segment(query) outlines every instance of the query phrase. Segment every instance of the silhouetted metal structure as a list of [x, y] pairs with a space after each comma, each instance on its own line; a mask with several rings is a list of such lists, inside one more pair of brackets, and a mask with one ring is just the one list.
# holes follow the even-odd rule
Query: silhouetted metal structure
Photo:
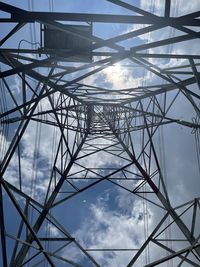
[[[0, 10], [8, 14], [0, 18], [1, 29], [6, 25], [11, 25], [10, 31], [3, 36], [0, 42], [0, 59], [2, 68], [0, 73], [2, 90], [1, 131], [8, 138], [2, 146], [0, 208], [2, 259], [3, 266], [41, 266], [46, 262], [51, 266], [82, 266], [79, 261], [69, 259], [61, 254], [62, 250], [72, 245], [83, 254], [87, 262], [84, 266], [101, 266], [95, 258], [95, 251], [118, 251], [131, 251], [132, 257], [125, 266], [139, 266], [138, 261], [148, 246], [168, 252], [164, 257], [162, 253], [157, 259], [149, 259], [145, 266], [155, 266], [175, 258], [180, 266], [200, 266], [200, 249], [198, 224], [200, 203], [198, 198], [177, 207], [172, 206], [168, 193], [157, 150], [157, 134], [162, 125], [177, 124], [199, 132], [199, 100], [200, 78], [198, 70], [200, 55], [192, 54], [152, 53], [147, 50], [198, 38], [200, 33], [191, 27], [200, 27], [200, 11], [179, 17], [170, 17], [170, 0], [165, 0], [163, 16], [158, 16], [119, 0], [107, 1], [129, 10], [134, 15], [91, 14], [79, 13], [31, 12], [0, 2]], [[59, 209], [65, 211], [64, 204], [79, 194], [96, 186], [103, 181], [107, 181], [143, 199], [163, 211], [163, 217], [145, 239], [144, 243], [136, 248], [87, 248], [82, 246], [77, 239], [70, 235], [63, 222], [57, 220], [52, 211]], [[57, 139], [54, 145], [54, 151], [50, 170], [45, 174], [48, 179], [45, 198], [33, 197], [27, 189], [27, 180], [23, 172], [22, 139], [30, 123], [57, 128]], [[141, 67], [158, 78], [140, 87], [108, 89], [82, 83], [83, 79], [91, 76], [127, 58], [133, 65]], [[38, 48], [26, 49], [12, 45], [8, 39], [14, 38], [24, 26], [37, 22], [37, 33], [42, 43]], [[104, 23], [136, 24], [144, 26], [104, 40], [96, 36], [92, 26], [96, 23]], [[129, 49], [118, 43], [167, 27], [177, 29], [181, 34], [161, 40], [137, 44]], [[185, 96], [196, 113], [196, 119], [192, 121], [180, 119], [167, 114], [179, 95]], [[114, 156], [113, 164], [107, 164], [103, 167], [90, 167], [90, 159], [95, 155], [108, 155]], [[7, 200], [16, 212], [12, 222], [17, 225], [15, 233], [7, 229], [8, 221], [4, 204]], [[15, 182], [11, 183], [5, 176], [9, 169], [12, 159], [17, 162]], [[16, 73], [20, 80], [20, 93], [16, 96], [13, 92], [10, 80]], [[177, 59], [176, 63], [164, 69], [154, 63], [149, 59], [171, 60]], [[179, 235], [174, 235], [170, 240], [162, 234], [174, 225], [178, 229]], [[59, 236], [54, 237], [47, 233], [45, 226], [47, 223], [58, 230]], [[190, 222], [184, 220], [184, 215], [190, 209]], [[37, 171], [43, 168], [42, 163], [37, 165]], [[70, 62], [83, 62], [77, 65], [70, 65]], [[167, 242], [173, 242], [174, 246], [168, 246]], [[52, 246], [46, 247], [47, 242]], [[117, 166], [116, 161], [121, 162]]]

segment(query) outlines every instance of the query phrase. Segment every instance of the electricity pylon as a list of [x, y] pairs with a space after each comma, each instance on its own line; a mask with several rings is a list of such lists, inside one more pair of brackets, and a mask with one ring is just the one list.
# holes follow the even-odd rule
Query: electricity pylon
[[[177, 125], [199, 133], [199, 97], [200, 81], [198, 68], [200, 56], [196, 54], [150, 53], [149, 50], [200, 38], [199, 33], [192, 28], [200, 26], [198, 11], [181, 17], [170, 17], [170, 1], [165, 0], [163, 16], [158, 16], [122, 1], [109, 0], [109, 2], [134, 13], [126, 15], [44, 12], [28, 11], [0, 2], [0, 10], [6, 13], [0, 19], [1, 24], [9, 25], [9, 31], [2, 37], [0, 50], [1, 70], [1, 140], [2, 144], [1, 169], [0, 211], [2, 260], [3, 266], [101, 266], [96, 257], [97, 252], [107, 253], [116, 251], [130, 254], [123, 266], [143, 266], [144, 253], [150, 249], [150, 255], [144, 266], [156, 266], [174, 259], [176, 266], [200, 266], [199, 220], [200, 199], [196, 198], [179, 206], [174, 206], [171, 201], [158, 150], [158, 137], [160, 129], [164, 130], [169, 125]], [[65, 213], [65, 204], [84, 192], [90, 192], [105, 181], [129, 194], [142, 199], [159, 210], [160, 217], [152, 232], [148, 232], [136, 248], [127, 249], [126, 245], [121, 243], [119, 248], [88, 248], [79, 240], [79, 236], [72, 236], [67, 228], [64, 220], [57, 219], [57, 213]], [[93, 76], [124, 60], [152, 74], [153, 79], [146, 80], [145, 84], [131, 88], [117, 88], [111, 89], [93, 84], [87, 84], [82, 80]], [[137, 24], [144, 26], [105, 40], [95, 35], [95, 23]], [[167, 27], [178, 30], [182, 35], [170, 36], [162, 40], [151, 41], [128, 48], [118, 44]], [[51, 156], [50, 162], [37, 162], [42, 141], [39, 127], [46, 129], [54, 129], [55, 138], [49, 137], [53, 146], [46, 148]], [[196, 116], [194, 120], [184, 120], [171, 113], [171, 108], [177, 105], [180, 95], [190, 104]], [[32, 179], [28, 178], [24, 165], [26, 158], [31, 156], [24, 153], [24, 136], [29, 132], [28, 138], [36, 140], [38, 144], [29, 148], [34, 152], [31, 159], [33, 168]], [[35, 23], [36, 39], [40, 38], [40, 47], [36, 49], [33, 40], [26, 40], [26, 26]], [[14, 77], [18, 77], [19, 94], [12, 87]], [[168, 60], [169, 68], [163, 68], [155, 63]], [[33, 44], [31, 49], [19, 47], [24, 41]], [[72, 254], [71, 246], [79, 253], [75, 260]], [[151, 257], [151, 248], [156, 249], [159, 255]], [[171, 239], [166, 234], [169, 229], [173, 229]], [[56, 229], [57, 235], [52, 236], [50, 228]], [[42, 193], [36, 192], [41, 183], [43, 187]], [[30, 133], [36, 127], [36, 135]], [[91, 163], [94, 157], [96, 166]], [[110, 163], [105, 160], [112, 159]]]

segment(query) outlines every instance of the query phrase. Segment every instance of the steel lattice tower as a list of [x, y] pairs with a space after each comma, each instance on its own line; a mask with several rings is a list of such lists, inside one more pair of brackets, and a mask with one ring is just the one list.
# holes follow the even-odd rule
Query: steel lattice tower
[[[171, 177], [164, 165], [163, 147], [158, 140], [165, 130], [170, 132], [172, 139], [180, 128], [188, 131], [192, 139], [195, 135], [198, 149], [199, 120], [200, 76], [199, 71], [200, 55], [195, 52], [181, 53], [173, 53], [172, 46], [191, 41], [198, 42], [200, 22], [200, 11], [181, 16], [172, 16], [172, 0], [162, 0], [162, 16], [119, 0], [106, 0], [107, 4], [122, 11], [121, 15], [101, 13], [101, 9], [94, 13], [73, 13], [30, 11], [0, 2], [1, 15], [0, 20], [2, 34], [0, 43], [1, 79], [1, 137], [1, 180], [0, 201], [1, 248], [2, 266], [109, 266], [109, 263], [102, 264], [99, 260], [98, 253], [114, 259], [116, 255], [126, 255], [122, 266], [200, 266], [200, 213], [200, 198], [196, 197], [180, 205], [175, 205], [168, 184], [176, 184], [176, 177]], [[77, 224], [74, 212], [82, 213], [80, 209], [68, 211], [68, 203], [76, 202], [77, 197], [83, 194], [92, 196], [105, 185], [123, 191], [126, 198], [140, 199], [145, 206], [142, 213], [137, 213], [137, 208], [132, 219], [138, 218], [136, 229], [141, 223], [145, 225], [143, 237], [131, 248], [121, 242], [114, 248], [111, 241], [105, 247], [98, 247], [97, 243], [83, 242], [82, 236], [74, 235], [67, 226], [67, 219]], [[140, 79], [146, 77], [143, 82], [130, 88], [112, 88], [98, 81], [107, 69], [121, 63], [120, 72], [127, 66], [133, 69], [132, 75]], [[121, 33], [105, 38], [100, 38], [96, 32], [100, 29], [106, 32], [110, 25], [116, 25], [123, 28]], [[168, 29], [171, 35], [161, 39], [144, 38], [142, 42], [139, 37]], [[148, 206], [152, 206], [157, 220], [148, 230]], [[186, 102], [192, 115], [183, 119], [180, 114], [186, 110]], [[49, 146], [44, 148], [43, 140], [49, 138]], [[193, 165], [191, 163], [190, 178], [192, 183]], [[32, 145], [27, 146], [27, 140], [34, 140]], [[177, 171], [181, 174], [181, 165], [177, 164]], [[130, 25], [129, 30], [124, 31], [124, 25]], [[114, 229], [116, 235], [120, 235], [120, 229]], [[32, 38], [25, 35], [31, 30]], [[126, 216], [127, 221], [131, 223], [131, 219]], [[47, 150], [49, 155], [42, 156]], [[18, 86], [13, 87], [14, 80]], [[169, 50], [162, 52], [163, 47]], [[88, 234], [85, 230], [85, 241]]]

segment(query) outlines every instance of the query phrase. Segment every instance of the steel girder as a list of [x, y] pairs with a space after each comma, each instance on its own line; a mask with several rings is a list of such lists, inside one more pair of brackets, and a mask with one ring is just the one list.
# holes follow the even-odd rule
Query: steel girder
[[[1, 83], [4, 98], [0, 116], [3, 136], [7, 137], [7, 142], [2, 150], [1, 172], [0, 207], [2, 262], [4, 266], [23, 266], [27, 264], [38, 267], [46, 261], [51, 266], [58, 266], [62, 263], [68, 266], [82, 266], [81, 262], [61, 253], [65, 249], [72, 245], [85, 257], [87, 266], [101, 266], [95, 256], [95, 251], [130, 251], [134, 253], [124, 266], [136, 266], [149, 246], [155, 246], [168, 253], [156, 259], [149, 259], [145, 266], [155, 266], [176, 258], [179, 266], [184, 263], [194, 266], [199, 266], [200, 254], [198, 225], [199, 207], [199, 197], [178, 207], [172, 205], [158, 154], [156, 137], [160, 129], [166, 125], [180, 125], [197, 133], [199, 129], [199, 69], [199, 54], [191, 54], [155, 53], [154, 49], [191, 40], [199, 40], [199, 11], [179, 17], [170, 17], [171, 1], [165, 1], [163, 17], [156, 15], [124, 2], [115, 0], [108, 1], [135, 14], [125, 15], [43, 12], [28, 11], [0, 2], [0, 10], [8, 13], [10, 17], [0, 17], [0, 24], [17, 23], [0, 41]], [[129, 194], [142, 199], [164, 211], [164, 215], [154, 229], [137, 248], [86, 248], [77, 237], [73, 237], [66, 228], [64, 222], [57, 220], [53, 211], [63, 207], [65, 203], [80, 194], [96, 187], [105, 181], [124, 190]], [[17, 35], [19, 31], [31, 23], [43, 24], [84, 39], [83, 35], [75, 30], [66, 30], [62, 22], [71, 22], [135, 24], [145, 26], [138, 29], [132, 29], [107, 39], [100, 38], [94, 33], [91, 37], [91, 53], [94, 58], [93, 62], [71, 65], [70, 62], [75, 60], [77, 55], [86, 51], [46, 51], [42, 49], [20, 49], [20, 40], [13, 48], [9, 47], [9, 40]], [[57, 129], [58, 138], [54, 138], [55, 146], [50, 170], [45, 176], [48, 185], [43, 198], [34, 196], [28, 189], [31, 182], [27, 183], [27, 179], [23, 173], [23, 139], [31, 124]], [[86, 83], [84, 79], [94, 76], [127, 59], [132, 65], [143, 69], [155, 77], [153, 82], [127, 88], [107, 88], [101, 85]], [[118, 43], [137, 38], [148, 33], [152, 33], [167, 27], [178, 30], [182, 35], [171, 36], [160, 40], [155, 40], [129, 47]], [[180, 95], [190, 103], [196, 117], [193, 121], [176, 117], [170, 110], [175, 106]], [[6, 201], [10, 202], [17, 218], [15, 234], [9, 233], [6, 205]], [[113, 166], [105, 165], [90, 166], [90, 160], [94, 155], [98, 159], [101, 155], [114, 157]], [[162, 68], [162, 65], [149, 59], [169, 60], [178, 59], [184, 62]], [[14, 93], [12, 87], [13, 77], [17, 76], [21, 83], [20, 97]], [[53, 238], [45, 229], [45, 224], [55, 227], [60, 235]], [[9, 179], [13, 160], [17, 161], [17, 169], [14, 173], [17, 177], [13, 183]], [[173, 239], [161, 235], [168, 231], [170, 227], [175, 229]], [[191, 226], [184, 216], [189, 210], [191, 217]], [[34, 171], [42, 167], [33, 160]], [[39, 56], [33, 58], [29, 53]], [[9, 245], [13, 250], [8, 253]], [[174, 244], [170, 248], [169, 241]], [[196, 32], [191, 26], [197, 27]], [[55, 244], [51, 247], [45, 244]], [[67, 192], [61, 193], [67, 188]]]

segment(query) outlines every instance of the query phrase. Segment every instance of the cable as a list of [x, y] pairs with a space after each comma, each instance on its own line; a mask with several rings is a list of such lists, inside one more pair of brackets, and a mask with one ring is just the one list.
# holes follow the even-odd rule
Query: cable
[[[145, 240], [147, 240], [149, 235], [149, 222], [148, 215], [149, 217], [148, 210], [148, 206], [146, 188], [146, 184], [144, 185], [143, 198], [144, 196], [143, 202], [143, 206], [144, 224], [144, 234]], [[146, 250], [145, 248], [145, 262], [146, 264], [150, 263], [150, 248], [148, 243]], [[146, 81], [145, 77], [147, 77], [148, 71], [147, 69], [143, 69], [143, 75], [142, 86], [146, 86]], [[151, 0], [150, 11], [152, 13], [156, 12], [155, 11], [155, 0]], [[140, 138], [143, 139], [142, 143], [141, 141], [140, 140], [141, 145], [141, 149], [142, 149], [144, 141], [145, 136], [144, 135], [144, 131], [143, 134], [141, 132]], [[149, 43], [151, 39], [151, 36], [152, 32], [148, 32], [147, 43]], [[144, 156], [143, 155], [143, 160], [145, 165], [146, 165], [145, 161], [146, 161]], [[150, 167], [150, 161], [149, 163], [149, 169]], [[147, 53], [147, 49], [145, 52]], [[150, 168], [148, 171], [150, 172]]]
[[[197, 160], [199, 174], [200, 172], [200, 131], [199, 129], [195, 129], [191, 132], [194, 133], [195, 139], [196, 148]], [[193, 118], [192, 122], [193, 120], [193, 124], [194, 123], [198, 125], [200, 125], [200, 118], [197, 114], [196, 118]]]
[[[1, 151], [0, 158], [0, 162], [1, 162], [6, 152], [7, 146], [7, 142], [9, 131], [9, 124], [0, 122], [0, 153]], [[6, 91], [5, 88], [3, 81], [1, 79], [0, 84], [0, 113], [2, 114], [8, 111], [7, 103], [7, 98], [5, 92]], [[5, 121], [10, 118], [9, 117], [8, 115], [4, 116], [4, 121]], [[1, 71], [1, 65], [0, 67], [0, 73]]]
[[[53, 128], [52, 147], [51, 154], [51, 158], [49, 166], [50, 169], [48, 170], [50, 171], [54, 169], [53, 167], [55, 155], [54, 150], [55, 152], [56, 139], [57, 127], [54, 126]], [[45, 234], [46, 238], [51, 237], [51, 226], [49, 221], [47, 221], [46, 224]], [[45, 249], [48, 251], [50, 251], [50, 241], [46, 240], [48, 241], [45, 241]], [[52, 12], [53, 12], [53, 0], [49, 0], [49, 11]], [[44, 267], [48, 267], [48, 262], [46, 261], [45, 260], [43, 265]], [[50, 185], [50, 192], [51, 190], [51, 183]], [[50, 178], [50, 184], [52, 180]], [[49, 212], [51, 215], [51, 210]], [[52, 172], [51, 175], [54, 175]], [[48, 57], [47, 54], [46, 56]], [[42, 110], [42, 105], [41, 108]]]
[[21, 42], [25, 42], [31, 44], [32, 46], [38, 44], [40, 47], [40, 43], [38, 42], [31, 42], [24, 39], [20, 40], [20, 41], [18, 45], [18, 51], [20, 48]]
[[17, 51], [18, 50], [16, 59], [18, 60], [18, 56], [20, 52], [20, 47], [22, 42], [27, 42], [25, 43], [31, 44], [33, 50], [33, 45], [37, 45], [38, 44], [40, 48], [40, 43], [38, 42], [31, 42], [24, 39], [21, 39], [18, 45]]

